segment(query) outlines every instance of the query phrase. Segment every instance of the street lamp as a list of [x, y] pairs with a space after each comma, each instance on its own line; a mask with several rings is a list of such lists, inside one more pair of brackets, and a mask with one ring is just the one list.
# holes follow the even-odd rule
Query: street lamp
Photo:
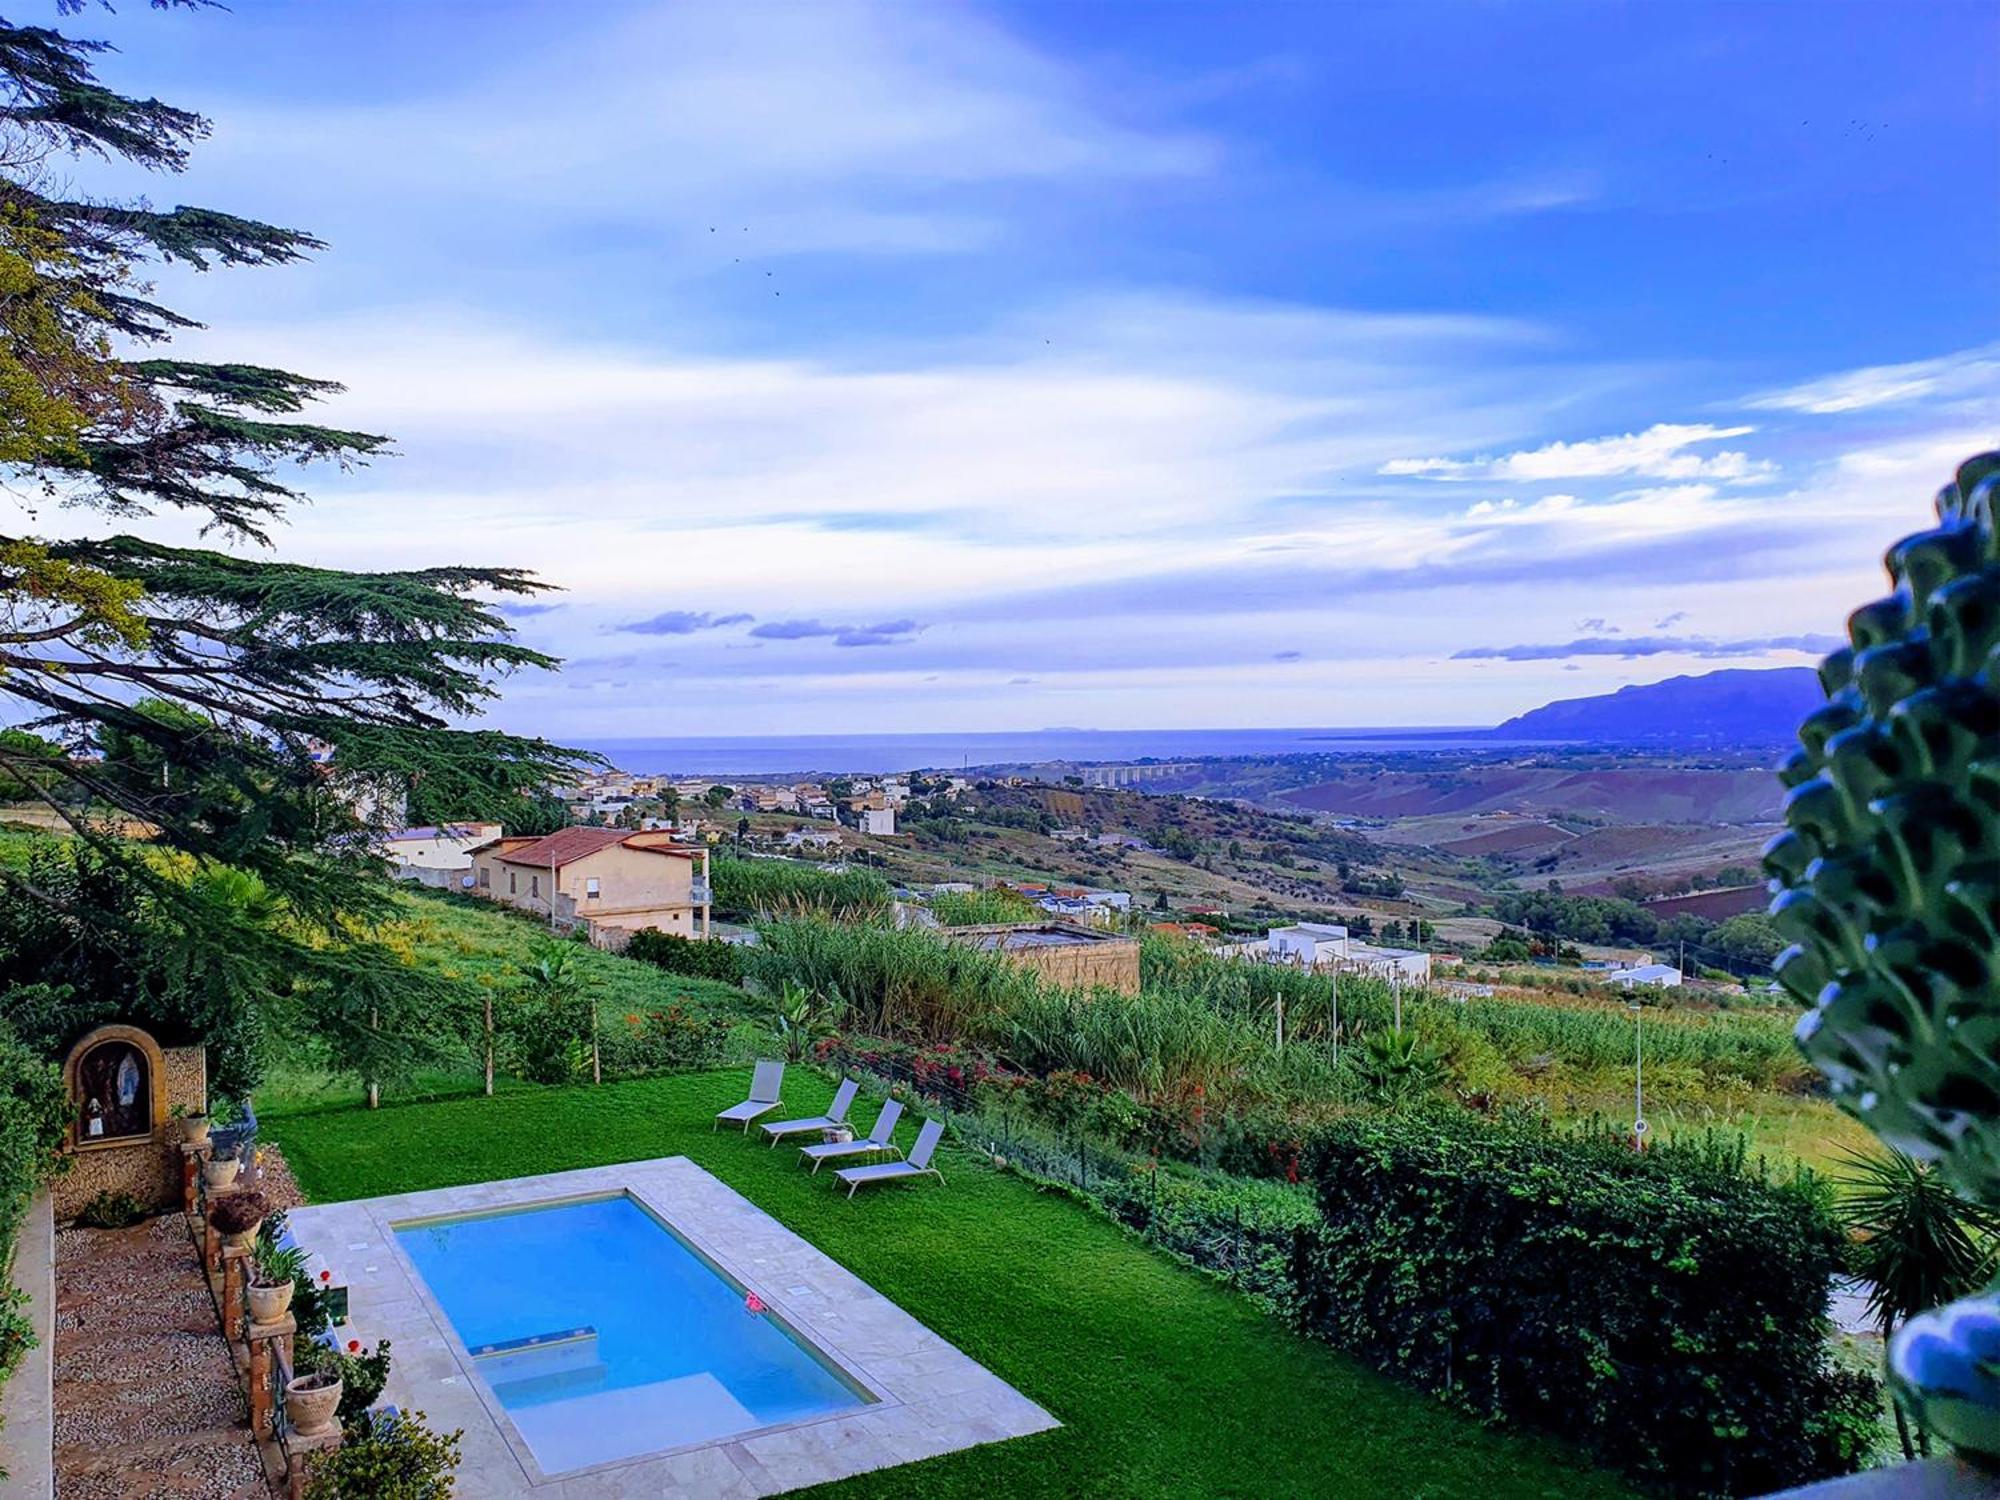
[[1644, 1114], [1643, 1095], [1643, 1004], [1636, 998], [1627, 1002], [1635, 1017], [1635, 1114], [1633, 1128], [1633, 1142], [1635, 1151], [1643, 1151], [1645, 1146], [1644, 1138], [1650, 1128]]

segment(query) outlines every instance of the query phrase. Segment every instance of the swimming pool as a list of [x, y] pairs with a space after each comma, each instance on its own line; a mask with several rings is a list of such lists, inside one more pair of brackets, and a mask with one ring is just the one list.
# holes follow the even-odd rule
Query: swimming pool
[[621, 1194], [394, 1224], [393, 1233], [471, 1355], [472, 1363], [544, 1472], [550, 1474], [860, 1409], [876, 1399], [629, 1194]]

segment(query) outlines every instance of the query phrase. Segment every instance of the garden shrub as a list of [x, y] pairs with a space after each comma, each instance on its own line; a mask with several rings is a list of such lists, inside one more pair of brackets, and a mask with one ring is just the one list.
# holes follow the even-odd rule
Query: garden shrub
[[349, 1426], [342, 1447], [313, 1456], [306, 1493], [308, 1500], [446, 1500], [456, 1493], [454, 1472], [459, 1462], [462, 1429], [443, 1435], [430, 1429], [423, 1413], [365, 1413]]
[[1306, 1153], [1321, 1220], [1299, 1239], [1293, 1262], [1295, 1313], [1304, 1328], [1488, 1418], [1509, 1418], [1558, 1430], [1610, 1463], [1681, 1492], [1756, 1494], [1855, 1468], [1850, 1419], [1872, 1398], [1872, 1383], [1828, 1368], [1827, 1291], [1840, 1254], [1839, 1234], [1814, 1193], [1743, 1172], [1734, 1157], [1708, 1149], [1664, 1148], [1642, 1156], [1602, 1135], [1576, 1135], [1514, 1119], [1495, 1125], [1459, 1113], [1341, 1119], [1316, 1134]]
[[733, 1021], [684, 1004], [673, 1003], [664, 1007], [603, 1017], [600, 1023], [600, 1056], [604, 1071], [623, 1075], [661, 1071], [682, 1071], [716, 1067], [729, 1059], [733, 1051]]
[[149, 1212], [145, 1205], [129, 1193], [112, 1191], [107, 1189], [96, 1194], [77, 1212], [74, 1223], [80, 1227], [110, 1229], [117, 1229], [129, 1227], [148, 1217]]
[[625, 957], [652, 964], [670, 973], [740, 984], [745, 973], [739, 945], [717, 940], [698, 940], [653, 929], [643, 929], [634, 933], [623, 951]]

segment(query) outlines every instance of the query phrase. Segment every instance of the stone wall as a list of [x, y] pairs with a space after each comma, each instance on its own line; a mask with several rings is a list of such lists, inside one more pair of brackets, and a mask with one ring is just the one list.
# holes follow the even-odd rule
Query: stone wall
[[[163, 1105], [156, 1110], [149, 1137], [96, 1146], [71, 1144], [68, 1150], [69, 1166], [51, 1185], [56, 1220], [66, 1222], [100, 1192], [128, 1193], [152, 1209], [176, 1208], [180, 1201], [180, 1123], [170, 1113], [177, 1107], [187, 1114], [204, 1113], [208, 1106], [204, 1048], [198, 1047], [159, 1048], [159, 1085], [154, 1095]], [[78, 1052], [88, 1049], [97, 1033], [79, 1044]]]

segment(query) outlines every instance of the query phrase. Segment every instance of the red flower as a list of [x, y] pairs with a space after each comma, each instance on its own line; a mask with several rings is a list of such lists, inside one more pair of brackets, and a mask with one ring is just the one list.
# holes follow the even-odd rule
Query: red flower
[[347, 1351], [351, 1354], [358, 1354], [361, 1348], [360, 1342], [354, 1339], [350, 1339], [347, 1344]]

